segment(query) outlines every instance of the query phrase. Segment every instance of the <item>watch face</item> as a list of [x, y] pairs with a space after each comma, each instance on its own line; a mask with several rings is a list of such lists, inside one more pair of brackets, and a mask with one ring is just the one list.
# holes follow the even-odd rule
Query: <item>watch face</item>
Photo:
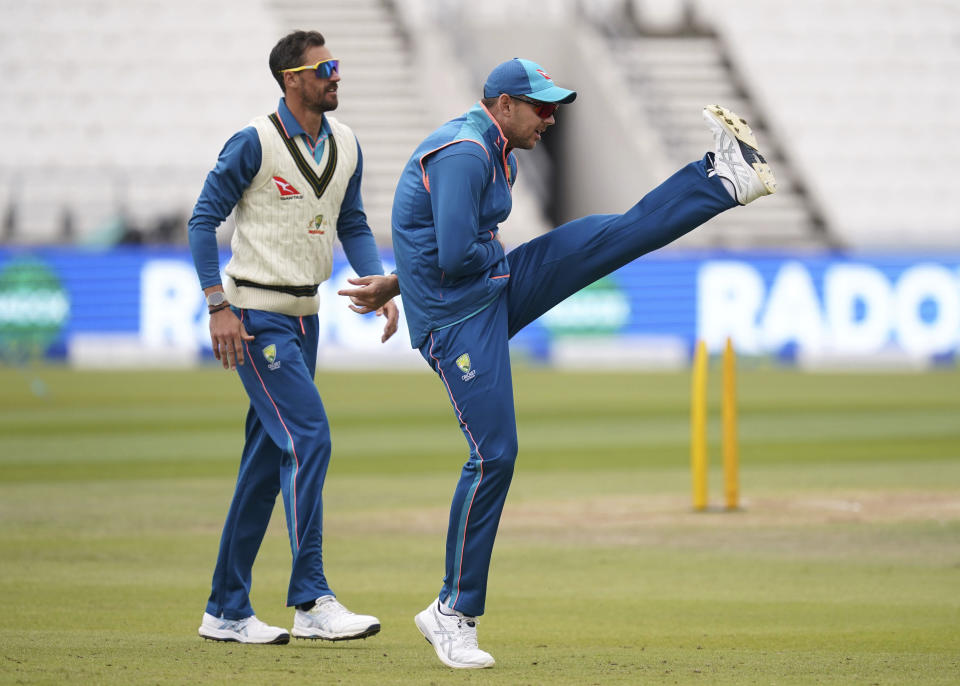
[[207, 296], [206, 299], [208, 306], [213, 307], [221, 304], [226, 301], [225, 294], [221, 291], [215, 291]]

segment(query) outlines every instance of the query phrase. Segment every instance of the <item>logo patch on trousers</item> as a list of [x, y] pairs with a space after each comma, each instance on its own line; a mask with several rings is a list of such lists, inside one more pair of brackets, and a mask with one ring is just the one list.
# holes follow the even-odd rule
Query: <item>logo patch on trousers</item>
[[464, 381], [468, 381], [472, 379], [476, 376], [476, 371], [472, 369], [470, 357], [468, 353], [464, 353], [455, 359], [455, 363], [459, 369], [463, 372], [462, 379]]
[[271, 344], [263, 348], [263, 355], [267, 363], [267, 368], [272, 371], [280, 367], [280, 362], [276, 360], [276, 344]]

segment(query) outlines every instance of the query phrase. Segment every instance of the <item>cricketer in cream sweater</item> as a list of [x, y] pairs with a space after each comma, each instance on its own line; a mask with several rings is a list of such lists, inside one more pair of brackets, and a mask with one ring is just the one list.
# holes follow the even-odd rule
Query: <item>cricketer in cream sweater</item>
[[[237, 484], [220, 540], [219, 553], [199, 634], [206, 639], [244, 643], [287, 643], [291, 634], [301, 638], [343, 640], [370, 637], [381, 629], [375, 616], [353, 614], [338, 602], [325, 577], [322, 556], [323, 522], [322, 490], [331, 454], [330, 428], [315, 380], [319, 327], [317, 286], [330, 277], [335, 235], [358, 276], [382, 275], [382, 264], [363, 209], [360, 189], [363, 163], [360, 147], [350, 128], [325, 115], [338, 107], [339, 66], [318, 32], [295, 31], [279, 41], [270, 53], [269, 66], [284, 94], [273, 114], [259, 117], [227, 141], [205, 183], [189, 223], [190, 246], [209, 308], [211, 344], [224, 368], [235, 369], [250, 400]], [[250, 600], [251, 572], [278, 493], [282, 494], [292, 555], [286, 605], [295, 608], [292, 630], [270, 626], [256, 618]], [[236, 227], [222, 285], [215, 230], [234, 209]], [[386, 318], [383, 342], [397, 330], [398, 307], [391, 301], [378, 312]]]
[[[260, 169], [237, 204], [235, 213], [236, 229], [231, 244], [233, 256], [225, 268], [227, 279], [224, 286], [227, 299], [235, 306], [244, 309], [262, 309], [297, 316], [317, 313], [320, 304], [318, 295], [297, 297], [283, 292], [254, 287], [236, 286], [236, 280], [277, 286], [290, 285], [314, 286], [327, 280], [331, 274], [334, 238], [341, 205], [349, 183], [357, 168], [358, 145], [351, 130], [330, 116], [324, 118], [330, 130], [322, 155], [316, 166], [316, 174], [321, 174], [329, 163], [330, 151], [335, 150], [336, 161], [328, 185], [320, 198], [316, 197], [309, 180], [303, 175], [274, 124], [267, 116], [252, 120], [262, 148], [262, 159]], [[292, 139], [309, 165], [314, 156], [303, 136]], [[331, 137], [336, 146], [328, 144]]]

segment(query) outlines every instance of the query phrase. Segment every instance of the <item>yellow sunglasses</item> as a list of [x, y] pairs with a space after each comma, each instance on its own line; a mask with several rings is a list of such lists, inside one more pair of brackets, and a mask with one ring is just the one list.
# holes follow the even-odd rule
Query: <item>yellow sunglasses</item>
[[339, 74], [339, 59], [326, 59], [318, 62], [312, 65], [308, 65], [280, 70], [280, 73], [290, 72], [291, 73], [310, 70], [314, 71], [317, 78], [327, 79], [331, 77], [333, 73]]

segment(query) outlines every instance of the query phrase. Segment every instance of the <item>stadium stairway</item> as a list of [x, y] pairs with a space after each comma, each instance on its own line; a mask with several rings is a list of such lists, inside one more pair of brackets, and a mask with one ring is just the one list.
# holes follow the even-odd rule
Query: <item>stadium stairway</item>
[[746, 248], [811, 250], [831, 246], [834, 242], [789, 162], [764, 124], [764, 116], [729, 66], [721, 44], [715, 37], [707, 35], [657, 36], [610, 37], [610, 46], [638, 103], [660, 135], [667, 155], [678, 165], [700, 158], [709, 145], [701, 113], [703, 106], [718, 103], [736, 112], [747, 120], [757, 136], [761, 151], [774, 169], [778, 182], [778, 193], [752, 206], [749, 212], [728, 212], [711, 221], [709, 230], [693, 232], [676, 243], [675, 247], [738, 249]]
[[353, 129], [359, 140], [364, 158], [363, 198], [368, 220], [379, 244], [390, 245], [390, 214], [396, 182], [411, 152], [428, 132], [429, 118], [422, 104], [423, 97], [412, 84], [416, 83], [414, 62], [408, 39], [390, 4], [375, 0], [328, 0], [321, 4], [299, 0], [269, 0], [267, 6], [283, 32], [303, 28], [316, 28], [327, 38], [331, 51], [342, 63], [341, 103], [334, 115]]
[[955, 161], [960, 154], [960, 91], [955, 87], [960, 64], [960, 4], [942, 0], [808, 0], [802, 3], [743, 0], [720, 3], [696, 0], [697, 20], [721, 36], [731, 62], [748, 78], [755, 101], [762, 103], [768, 124], [790, 148], [791, 159], [804, 176], [808, 192], [817, 201], [832, 232], [848, 246], [888, 251], [957, 249], [960, 245], [960, 198], [955, 191]]

